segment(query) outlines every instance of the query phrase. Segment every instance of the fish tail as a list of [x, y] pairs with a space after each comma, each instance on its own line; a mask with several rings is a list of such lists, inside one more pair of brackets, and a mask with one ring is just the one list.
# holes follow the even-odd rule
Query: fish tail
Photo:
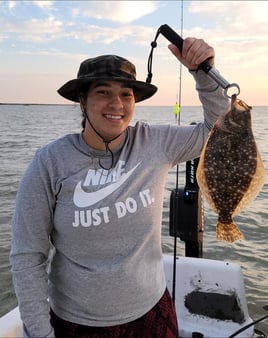
[[233, 222], [232, 222], [228, 224], [224, 224], [220, 222], [217, 223], [216, 232], [216, 239], [219, 240], [224, 240], [231, 243], [237, 240], [241, 240], [244, 239], [244, 236], [238, 228], [236, 224]]

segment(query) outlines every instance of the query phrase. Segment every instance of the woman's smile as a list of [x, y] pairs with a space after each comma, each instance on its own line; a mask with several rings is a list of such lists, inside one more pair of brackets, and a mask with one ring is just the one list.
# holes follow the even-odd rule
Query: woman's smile
[[121, 115], [109, 114], [105, 114], [104, 117], [109, 120], [118, 121], [123, 119], [123, 116]]

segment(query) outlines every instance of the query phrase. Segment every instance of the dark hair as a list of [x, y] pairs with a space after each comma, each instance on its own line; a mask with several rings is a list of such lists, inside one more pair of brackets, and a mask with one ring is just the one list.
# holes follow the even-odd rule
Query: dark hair
[[81, 103], [82, 109], [82, 119], [81, 124], [83, 132], [84, 131], [86, 123], [86, 111], [85, 107], [87, 98], [88, 92], [90, 85], [88, 84], [80, 88], [79, 89], [79, 99]]

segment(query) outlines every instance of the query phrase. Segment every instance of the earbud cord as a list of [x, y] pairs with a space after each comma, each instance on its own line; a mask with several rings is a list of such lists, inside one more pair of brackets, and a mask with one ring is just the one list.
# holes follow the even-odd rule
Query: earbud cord
[[112, 150], [110, 149], [109, 144], [113, 141], [118, 138], [122, 135], [124, 131], [115, 137], [110, 140], [106, 140], [95, 128], [92, 124], [86, 112], [84, 112], [87, 120], [91, 127], [94, 131], [103, 141], [105, 145], [106, 151], [106, 153], [110, 153], [111, 157], [111, 165], [109, 168], [105, 168], [101, 163], [100, 158], [99, 160], [99, 164], [101, 168], [105, 170], [109, 170], [113, 168], [114, 164], [114, 155]]

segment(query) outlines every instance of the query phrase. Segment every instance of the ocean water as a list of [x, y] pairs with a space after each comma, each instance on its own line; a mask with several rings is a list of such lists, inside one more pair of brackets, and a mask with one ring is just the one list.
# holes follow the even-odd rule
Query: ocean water
[[[0, 277], [0, 317], [17, 305], [12, 284], [9, 261], [9, 257], [11, 234], [11, 219], [14, 208], [15, 197], [21, 175], [37, 149], [48, 142], [66, 134], [80, 131], [81, 113], [78, 105], [0, 105]], [[246, 294], [250, 315], [255, 320], [268, 313], [263, 308], [268, 302], [268, 209], [267, 205], [268, 199], [268, 187], [267, 180], [259, 195], [245, 210], [235, 217], [235, 220], [246, 237], [246, 241], [240, 241], [233, 244], [216, 241], [215, 234], [216, 215], [205, 202], [204, 205], [204, 228], [203, 257], [239, 263], [243, 271]], [[268, 107], [253, 107], [252, 116], [254, 133], [266, 170], [268, 167], [268, 149], [267, 145], [268, 123]], [[155, 107], [137, 106], [133, 123], [137, 120], [142, 120], [150, 123], [176, 124], [171, 106]], [[173, 239], [169, 235], [169, 199], [171, 191], [175, 187], [176, 169], [174, 168], [170, 173], [166, 184], [163, 217], [162, 244], [164, 253], [173, 253]], [[182, 107], [180, 124], [187, 124], [200, 121], [202, 117], [202, 107]], [[185, 183], [185, 167], [182, 163], [179, 167], [179, 186], [183, 187]], [[257, 327], [268, 335], [268, 320], [260, 323]], [[184, 243], [179, 241], [177, 254], [184, 255]]]

